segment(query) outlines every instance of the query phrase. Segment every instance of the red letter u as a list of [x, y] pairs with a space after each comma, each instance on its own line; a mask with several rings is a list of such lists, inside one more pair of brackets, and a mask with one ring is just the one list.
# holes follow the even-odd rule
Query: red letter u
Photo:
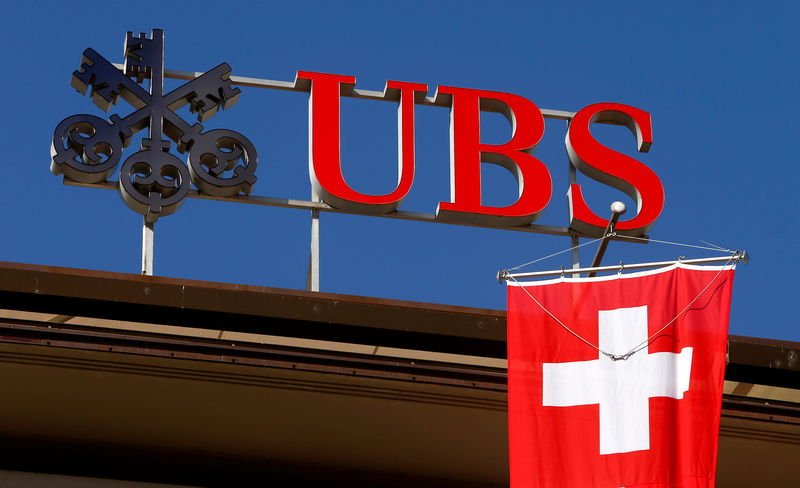
[[355, 77], [302, 71], [298, 71], [297, 78], [311, 80], [312, 84], [309, 105], [309, 174], [313, 190], [326, 203], [332, 207], [360, 212], [377, 214], [395, 211], [407, 195], [413, 183], [415, 162], [414, 121], [414, 103], [415, 93], [427, 94], [427, 85], [393, 81], [387, 81], [385, 96], [391, 91], [399, 92], [398, 123], [398, 184], [395, 190], [385, 195], [368, 195], [355, 191], [345, 182], [341, 168], [340, 141], [340, 94], [343, 89], [351, 89], [355, 84]]

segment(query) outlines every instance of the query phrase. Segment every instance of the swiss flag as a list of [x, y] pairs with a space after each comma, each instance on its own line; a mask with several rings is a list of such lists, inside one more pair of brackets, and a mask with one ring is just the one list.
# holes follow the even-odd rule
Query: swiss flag
[[[508, 370], [511, 488], [544, 487], [553, 488], [714, 487], [718, 432], [724, 374], [727, 331], [733, 275], [732, 267], [704, 267], [679, 264], [656, 271], [594, 278], [569, 278], [524, 284], [508, 283]], [[591, 346], [620, 357], [641, 344], [639, 351], [624, 359], [613, 360]]]

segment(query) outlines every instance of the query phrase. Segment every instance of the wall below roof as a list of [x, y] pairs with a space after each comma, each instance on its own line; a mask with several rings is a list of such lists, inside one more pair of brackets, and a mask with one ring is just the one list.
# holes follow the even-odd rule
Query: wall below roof
[[[128, 354], [123, 353], [0, 342], [0, 377], [4, 379], [4, 401], [0, 403], [0, 468], [200, 486], [245, 486], [244, 480], [303, 481], [352, 486], [508, 486], [506, 392], [482, 388], [362, 376], [345, 371], [323, 373], [304, 370]], [[751, 487], [777, 482], [790, 486], [796, 479], [795, 464], [800, 455], [800, 424], [750, 416], [726, 409], [721, 420], [718, 487]]]
[[451, 482], [464, 486], [507, 485], [506, 395], [500, 391], [264, 367], [126, 355], [119, 353], [0, 343], [0, 377], [4, 378], [4, 401], [0, 403], [0, 466], [9, 469], [37, 470], [158, 482], [229, 486], [233, 475], [257, 479], [325, 479], [332, 475], [346, 484], [369, 486], [378, 479], [382, 483], [414, 480], [415, 486], [446, 486]]

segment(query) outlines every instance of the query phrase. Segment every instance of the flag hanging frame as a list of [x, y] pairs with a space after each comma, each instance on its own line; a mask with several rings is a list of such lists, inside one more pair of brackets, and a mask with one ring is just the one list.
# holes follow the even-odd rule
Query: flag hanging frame
[[563, 267], [557, 270], [529, 272], [512, 273], [507, 269], [498, 271], [497, 276], [498, 282], [502, 284], [505, 280], [515, 280], [515, 281], [552, 276], [571, 274], [607, 272], [612, 271], [620, 272], [626, 270], [667, 267], [678, 263], [687, 264], [707, 264], [723, 262], [727, 262], [736, 263], [742, 261], [746, 264], [749, 262], [749, 254], [745, 251], [733, 251], [731, 255], [705, 258], [687, 259], [679, 258], [671, 261], [649, 262], [645, 263], [623, 264], [572, 269], [566, 269]]

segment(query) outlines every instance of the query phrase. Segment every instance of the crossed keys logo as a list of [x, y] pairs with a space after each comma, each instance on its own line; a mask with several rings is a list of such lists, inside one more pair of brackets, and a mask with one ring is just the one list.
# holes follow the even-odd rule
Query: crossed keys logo
[[[74, 115], [63, 120], [55, 129], [51, 150], [51, 172], [79, 183], [98, 183], [108, 180], [121, 158], [123, 148], [129, 145], [134, 133], [149, 127], [148, 137], [141, 139], [141, 150], [128, 157], [120, 169], [118, 189], [124, 202], [150, 222], [177, 211], [193, 184], [203, 193], [221, 198], [250, 192], [256, 180], [257, 155], [253, 144], [239, 133], [225, 129], [205, 131], [199, 122], [191, 125], [174, 112], [187, 104], [200, 123], [215, 115], [219, 107], [226, 109], [238, 101], [240, 90], [231, 86], [229, 65], [224, 63], [164, 95], [164, 32], [154, 28], [149, 40], [143, 32], [137, 37], [130, 32], [126, 33], [124, 65], [122, 72], [91, 48], [84, 51], [80, 69], [72, 74], [71, 85], [83, 95], [90, 85], [93, 103], [106, 112], [117, 103], [120, 96], [134, 108], [134, 112], [123, 118], [113, 113], [108, 121], [88, 114]], [[188, 154], [188, 165], [169, 152], [172, 140], [178, 152]], [[149, 92], [139, 84], [149, 78]]]

